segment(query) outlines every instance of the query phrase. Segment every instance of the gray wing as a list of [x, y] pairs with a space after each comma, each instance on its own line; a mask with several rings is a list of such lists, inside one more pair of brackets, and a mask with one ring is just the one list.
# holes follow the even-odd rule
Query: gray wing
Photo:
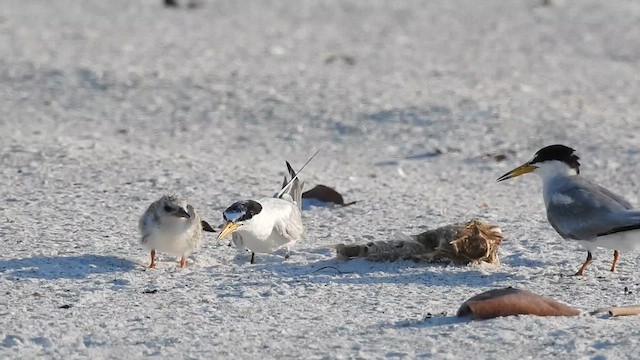
[[144, 244], [149, 241], [154, 232], [160, 225], [160, 220], [157, 214], [156, 210], [160, 203], [160, 199], [150, 204], [143, 214], [140, 218], [138, 223], [138, 227], [141, 235], [141, 243]]
[[580, 177], [576, 177], [574, 180], [577, 185], [584, 188], [595, 189], [598, 197], [602, 197], [601, 201], [615, 202], [616, 203], [624, 208], [629, 210], [633, 208], [633, 207], [627, 200], [620, 196], [597, 184], [592, 182], [585, 178]]
[[140, 217], [138, 225], [141, 236], [141, 240], [139, 241], [143, 244], [146, 243], [149, 239], [155, 225], [153, 224], [154, 220], [154, 215], [148, 211]]
[[636, 225], [640, 225], [640, 211], [628, 210], [632, 207], [626, 200], [595, 184], [582, 182], [575, 182], [570, 186], [551, 194], [547, 209], [547, 216], [548, 220], [555, 230], [564, 238], [580, 240], [589, 240], [601, 235], [613, 233], [618, 229]]
[[296, 241], [300, 239], [303, 233], [304, 229], [302, 222], [300, 210], [296, 207], [290, 205], [291, 210], [288, 215], [276, 221], [274, 225], [274, 231], [275, 231], [284, 238], [291, 242]]

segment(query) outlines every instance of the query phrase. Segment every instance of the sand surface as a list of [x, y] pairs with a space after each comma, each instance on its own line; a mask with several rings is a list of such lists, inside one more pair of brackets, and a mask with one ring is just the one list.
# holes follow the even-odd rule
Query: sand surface
[[[588, 311], [603, 306], [640, 304], [640, 253], [623, 253], [616, 273], [608, 272], [613, 253], [600, 249], [584, 277], [571, 277], [587, 254], [575, 243], [562, 240], [546, 221], [540, 181], [533, 175], [497, 184], [495, 178], [530, 158], [542, 146], [560, 142], [580, 150], [582, 173], [640, 205], [640, 3], [632, 1], [566, 1], [543, 7], [536, 1], [205, 1], [199, 9], [166, 9], [157, 1], [2, 0], [0, 4], [0, 322], [0, 358], [288, 358], [551, 358], [636, 358], [640, 352], [640, 317], [613, 318], [585, 315], [572, 318], [513, 317], [480, 322], [460, 321], [453, 316], [461, 303], [476, 293], [505, 286], [520, 286]], [[360, 203], [346, 208], [308, 208], [303, 214], [307, 234], [284, 263], [280, 255], [258, 255], [257, 265], [208, 234], [204, 249], [190, 257], [187, 269], [178, 269], [176, 258], [162, 255], [157, 270], [145, 270], [148, 254], [138, 243], [137, 220], [149, 203], [166, 193], [181, 192], [210, 223], [221, 223], [221, 212], [234, 201], [274, 194], [285, 172], [285, 159], [299, 167], [318, 147], [322, 151], [303, 173], [308, 187], [325, 183]], [[326, 245], [388, 239], [397, 231], [409, 233], [473, 218], [500, 224], [505, 235], [499, 268], [336, 260]]]

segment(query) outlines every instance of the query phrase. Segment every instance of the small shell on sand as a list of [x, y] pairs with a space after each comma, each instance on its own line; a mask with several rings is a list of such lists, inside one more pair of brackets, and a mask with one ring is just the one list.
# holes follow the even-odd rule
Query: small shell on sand
[[499, 317], [519, 315], [556, 316], [576, 316], [580, 314], [579, 310], [550, 298], [544, 297], [527, 290], [508, 287], [509, 288], [495, 289], [479, 294], [469, 299], [462, 304], [457, 313], [457, 317], [470, 317], [474, 319], [489, 319]]

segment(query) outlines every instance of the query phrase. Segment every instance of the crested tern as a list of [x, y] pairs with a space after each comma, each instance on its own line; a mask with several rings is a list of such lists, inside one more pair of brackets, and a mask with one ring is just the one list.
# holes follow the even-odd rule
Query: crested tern
[[220, 240], [231, 234], [233, 243], [239, 250], [248, 249], [251, 253], [250, 264], [255, 264], [255, 253], [271, 253], [282, 248], [286, 248], [285, 259], [289, 259], [290, 249], [301, 237], [304, 231], [301, 215], [303, 182], [298, 179], [298, 175], [311, 160], [317, 155], [318, 151], [306, 162], [297, 174], [287, 161], [286, 165], [291, 179], [285, 178], [282, 188], [274, 197], [267, 197], [256, 200], [246, 200], [235, 202], [223, 212], [224, 224], [217, 240]]
[[543, 196], [549, 223], [564, 239], [577, 240], [588, 253], [585, 261], [575, 275], [581, 275], [592, 260], [592, 252], [599, 247], [614, 250], [614, 257], [610, 271], [614, 271], [621, 251], [631, 251], [640, 249], [640, 210], [634, 209], [628, 201], [603, 187], [580, 176], [580, 159], [572, 148], [559, 144], [545, 147], [538, 151], [531, 160], [498, 178], [499, 182], [531, 172], [540, 176], [543, 182]]

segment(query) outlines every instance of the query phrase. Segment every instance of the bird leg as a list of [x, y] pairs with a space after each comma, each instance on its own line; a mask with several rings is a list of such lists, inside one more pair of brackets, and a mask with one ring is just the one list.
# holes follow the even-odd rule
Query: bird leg
[[284, 258], [286, 260], [290, 258], [290, 248], [288, 247], [287, 246], [286, 251]]
[[250, 264], [254, 264], [255, 262], [255, 254], [256, 253], [252, 252], [250, 262]]
[[155, 268], [156, 266], [155, 259], [155, 255], [156, 253], [154, 249], [152, 249], [150, 253], [150, 261], [149, 268]]
[[180, 260], [179, 265], [180, 268], [184, 268], [186, 263], [186, 260], [184, 255], [183, 255]]
[[590, 251], [588, 251], [588, 253], [587, 257], [585, 261], [580, 268], [575, 274], [574, 276], [582, 276], [584, 271], [589, 264], [592, 260], [592, 255]]
[[611, 267], [610, 271], [613, 272], [615, 271], [615, 269], [617, 262], [619, 258], [619, 252], [618, 250], [614, 250], [614, 258]]

